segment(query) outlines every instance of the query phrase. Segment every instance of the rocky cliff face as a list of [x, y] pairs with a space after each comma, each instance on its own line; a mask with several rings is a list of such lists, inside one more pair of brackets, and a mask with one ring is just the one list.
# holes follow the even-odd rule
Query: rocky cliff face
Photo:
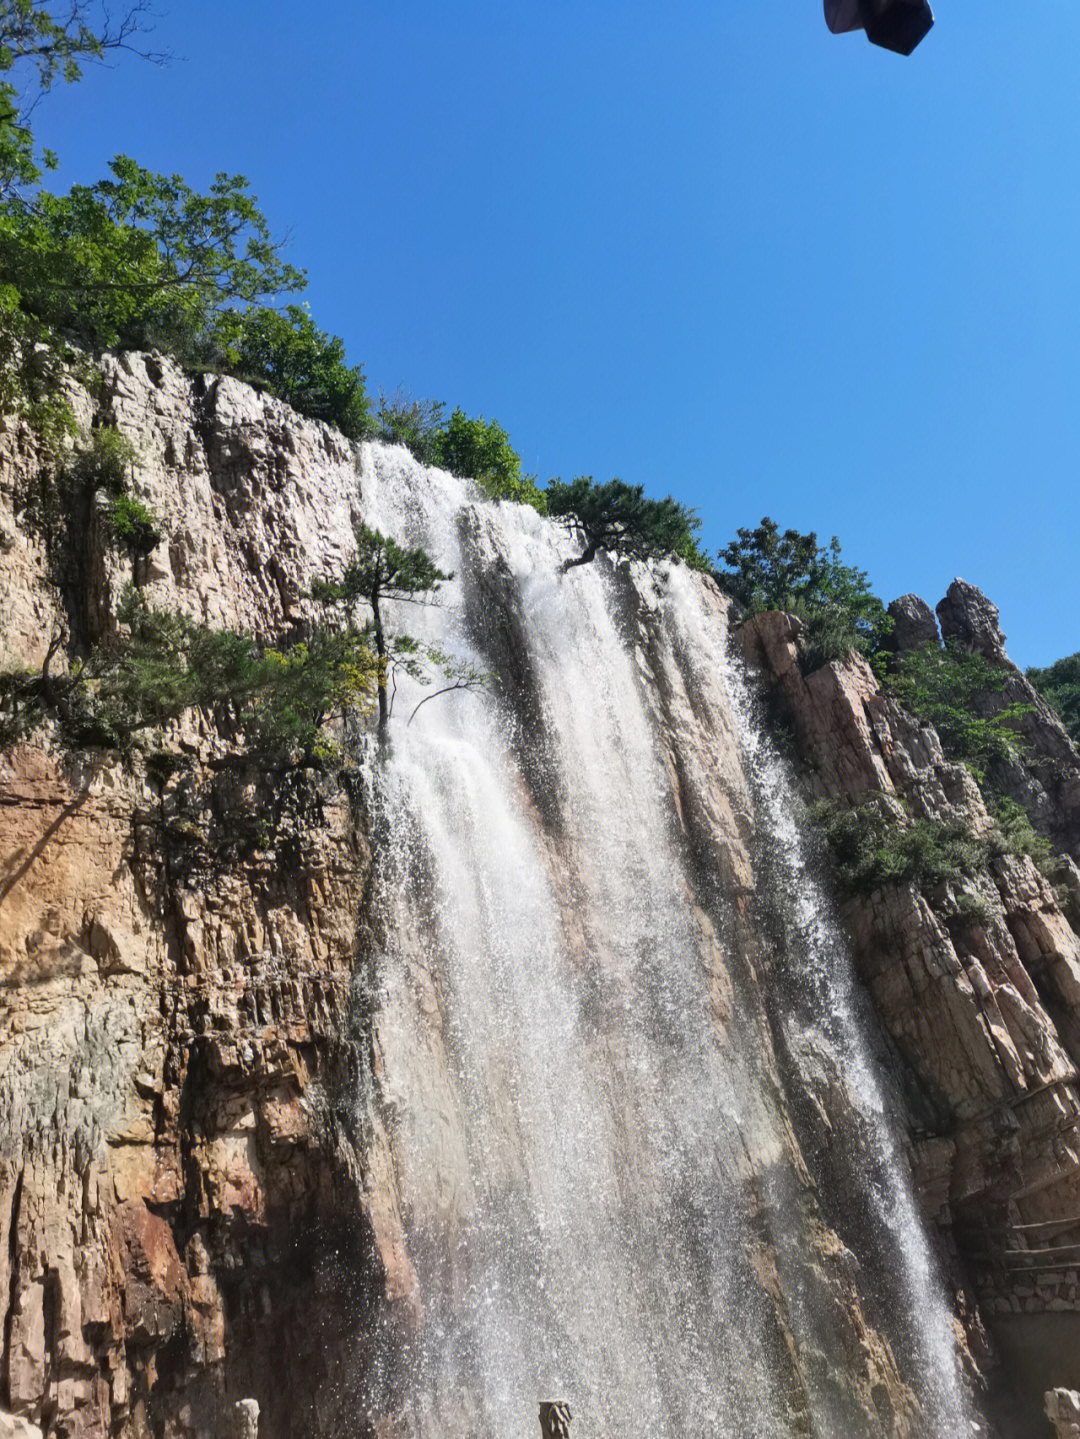
[[[222, 1433], [224, 1403], [259, 1388], [267, 1432], [326, 1432], [341, 1395], [332, 1375], [361, 1346], [368, 1309], [409, 1289], [389, 1184], [379, 1185], [377, 1135], [361, 1175], [346, 1124], [311, 1100], [361, 1061], [346, 1021], [369, 859], [366, 840], [340, 787], [311, 784], [298, 796], [275, 851], [232, 861], [208, 844], [217, 736], [190, 724], [174, 740], [193, 765], [188, 798], [101, 753], [70, 760], [52, 747], [17, 746], [0, 757], [0, 1280], [3, 1328], [0, 1406], [63, 1436]], [[148, 596], [221, 626], [246, 627], [269, 639], [286, 635], [312, 564], [340, 565], [357, 509], [354, 456], [341, 437], [226, 379], [202, 387], [150, 358], [128, 357], [107, 366], [102, 397], [77, 396], [81, 420], [119, 424], [140, 450], [142, 483], [169, 536], [139, 575]], [[0, 499], [4, 591], [0, 638], [4, 666], [40, 664], [54, 635], [89, 640], [110, 633], [130, 567], [108, 552], [93, 521], [79, 540], [81, 593], [57, 573], [46, 536], [24, 514], [50, 478], [21, 429], [5, 434]]]
[[[1059, 863], [1053, 886], [1026, 855], [1003, 854], [977, 884], [979, 907], [965, 902], [966, 881], [923, 894], [915, 885], [892, 886], [848, 900], [844, 913], [862, 974], [906, 1076], [912, 1119], [912, 1161], [923, 1203], [951, 1241], [959, 1303], [971, 1314], [976, 1301], [996, 1344], [998, 1412], [1006, 1432], [1036, 1432], [1039, 1394], [1056, 1383], [1079, 1384], [1080, 1292], [1080, 1166], [1077, 1007], [1080, 1000], [1076, 866]], [[868, 666], [858, 656], [804, 676], [798, 663], [798, 620], [764, 614], [743, 627], [742, 644], [795, 731], [808, 795], [855, 804], [879, 795], [903, 799], [916, 817], [959, 821], [974, 834], [985, 833], [992, 822], [967, 769], [947, 761], [933, 728], [921, 726], [880, 689]], [[1019, 722], [1028, 746], [1008, 766], [1012, 792], [1039, 826], [1067, 847], [1074, 844], [1080, 762], [1060, 723], [1006, 656], [995, 609], [977, 589], [956, 580], [938, 609], [943, 634], [983, 654], [1006, 673], [1005, 690], [985, 696], [985, 714], [1012, 702], [1027, 707]], [[938, 640], [934, 615], [918, 597], [907, 596], [891, 605], [900, 648]]]
[[[63, 1438], [220, 1435], [228, 1403], [256, 1396], [263, 1436], [472, 1433], [483, 1420], [476, 1374], [434, 1418], [407, 1417], [402, 1376], [430, 1360], [429, 1336], [469, 1307], [468, 1284], [491, 1258], [483, 1251], [455, 999], [471, 973], [432, 956], [433, 895], [407, 871], [392, 886], [378, 866], [377, 817], [343, 776], [309, 777], [282, 796], [274, 848], [221, 843], [215, 765], [227, 742], [196, 717], [168, 737], [189, 763], [182, 782], [97, 752], [70, 757], [45, 738], [0, 756], [0, 1408]], [[661, 749], [674, 827], [672, 889], [686, 899], [720, 1053], [752, 1053], [754, 1091], [724, 1152], [754, 1299], [778, 1432], [927, 1435], [914, 1350], [890, 1321], [890, 1277], [842, 1194], [855, 1154], [871, 1143], [823, 1039], [791, 1019], [800, 1004], [773, 934], [796, 923], [766, 891], [755, 808], [730, 697], [648, 571], [612, 577], [617, 625]], [[1080, 1253], [1080, 1084], [1080, 943], [1074, 930], [1080, 884], [1057, 893], [1027, 858], [1002, 855], [982, 889], [982, 908], [904, 888], [851, 902], [843, 915], [890, 1046], [886, 1089], [916, 1134], [910, 1154], [920, 1193], [950, 1252], [952, 1290], [975, 1365], [989, 1359], [981, 1313], [1024, 1420], [1000, 1406], [1006, 1435], [1034, 1433], [1045, 1387], [1080, 1386], [1070, 1355], [1080, 1284], [1065, 1256]], [[119, 424], [142, 456], [138, 482], [168, 535], [137, 575], [150, 601], [275, 641], [299, 632], [311, 574], [338, 571], [350, 556], [352, 523], [371, 516], [409, 466], [399, 453], [365, 458], [334, 433], [231, 380], [192, 381], [154, 356], [107, 361], [101, 394], [75, 396], [81, 423]], [[611, 1022], [579, 1059], [585, 1088], [604, 1053], [623, 1061], [635, 1038], [627, 953], [588, 895], [613, 852], [586, 853], [590, 832], [558, 769], [589, 740], [552, 709], [519, 579], [521, 539], [474, 513], [452, 537], [471, 579], [461, 589], [462, 611], [500, 680], [520, 823], [558, 901], [557, 941], [602, 1002], [605, 983], [619, 990]], [[813, 794], [847, 801], [895, 793], [926, 817], [960, 816], [976, 832], [991, 824], [972, 779], [853, 662], [801, 675], [795, 622], [767, 615], [743, 630], [745, 648], [797, 730], [806, 781]], [[93, 504], [65, 569], [42, 513], [50, 479], [28, 435], [16, 428], [0, 436], [0, 656], [4, 665], [68, 664], [88, 642], [116, 633], [117, 604], [132, 567], [108, 549]], [[1025, 720], [1038, 761], [1015, 772], [1015, 793], [1047, 832], [1075, 848], [1074, 754], [1046, 711]], [[526, 1098], [482, 1070], [498, 1119], [487, 1144], [491, 1190], [511, 1193], [541, 1156], [511, 1148]], [[1008, 668], [994, 613], [956, 586], [941, 624]], [[630, 1137], [649, 1085], [618, 1110], [617, 1160], [649, 1190], [648, 1156]], [[707, 582], [694, 581], [692, 613], [722, 634], [727, 605]], [[366, 967], [392, 950], [396, 966], [379, 998]], [[615, 1326], [612, 1294], [599, 1293], [596, 1329]], [[913, 635], [933, 636], [934, 617], [910, 605]], [[581, 691], [593, 681], [584, 631], [577, 646]], [[646, 866], [637, 880], [659, 903], [660, 877]], [[475, 1008], [496, 977], [478, 972]], [[496, 1029], [481, 1062], [500, 1062]], [[528, 997], [499, 990], [507, 1008]], [[1008, 695], [1026, 683], [1010, 668]]]

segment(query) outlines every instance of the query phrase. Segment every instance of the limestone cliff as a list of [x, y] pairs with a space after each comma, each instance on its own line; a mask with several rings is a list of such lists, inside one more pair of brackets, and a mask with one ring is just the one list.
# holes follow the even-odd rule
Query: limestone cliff
[[[345, 1124], [309, 1101], [329, 1075], [362, 1063], [346, 1020], [368, 864], [367, 843], [341, 787], [312, 785], [299, 795], [274, 851], [231, 861], [207, 843], [213, 755], [222, 743], [202, 726], [187, 726], [176, 742], [194, 763], [188, 795], [96, 752], [73, 761], [54, 748], [19, 746], [0, 757], [0, 1285], [4, 1315], [0, 1404], [60, 1435], [220, 1433], [225, 1400], [259, 1389], [265, 1432], [329, 1432], [328, 1406], [343, 1402], [333, 1372], [361, 1344], [365, 1316], [381, 1295], [408, 1292], [407, 1268], [395, 1227], [392, 1184], [378, 1189], [358, 1169]], [[139, 576], [148, 596], [211, 622], [283, 637], [312, 566], [340, 563], [357, 509], [352, 449], [336, 434], [229, 380], [194, 384], [153, 358], [130, 356], [107, 364], [101, 396], [76, 395], [81, 420], [120, 424], [141, 452], [145, 488], [169, 535]], [[74, 636], [70, 651], [110, 631], [130, 566], [107, 551], [93, 517], [78, 539], [80, 588], [54, 566], [47, 537], [24, 516], [49, 477], [24, 430], [4, 434], [0, 490], [3, 665], [40, 665], [53, 636]]]

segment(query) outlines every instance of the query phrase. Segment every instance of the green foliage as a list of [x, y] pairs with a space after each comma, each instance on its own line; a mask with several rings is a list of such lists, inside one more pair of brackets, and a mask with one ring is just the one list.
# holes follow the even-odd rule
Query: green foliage
[[550, 480], [546, 493], [548, 514], [561, 520], [580, 537], [585, 547], [581, 556], [566, 563], [566, 568], [590, 562], [601, 549], [613, 550], [623, 556], [644, 559], [674, 555], [698, 554], [694, 536], [701, 523], [695, 513], [669, 496], [659, 500], [646, 498], [642, 486], [631, 486], [617, 479], [596, 485], [590, 476], [581, 476], [568, 483], [556, 479]]
[[434, 465], [441, 463], [441, 444], [446, 425], [443, 415], [444, 407], [442, 403], [432, 400], [416, 400], [399, 389], [391, 396], [380, 390], [374, 418], [374, 437], [389, 443], [405, 445], [421, 464]]
[[539, 488], [536, 475], [520, 475], [499, 480], [482, 479], [478, 482], [481, 489], [488, 497], [529, 506], [542, 515], [547, 514], [547, 492]]
[[[417, 596], [437, 589], [439, 584], [450, 577], [441, 571], [422, 548], [404, 548], [392, 539], [367, 526], [356, 528], [357, 555], [340, 579], [315, 578], [311, 586], [311, 597], [327, 606], [341, 606], [350, 617], [360, 602], [371, 608], [378, 669], [377, 675], [380, 731], [385, 731], [391, 714], [387, 687], [393, 661], [387, 645], [381, 607], [383, 599], [414, 600]], [[397, 640], [397, 652], [400, 656], [415, 653], [415, 643], [406, 635]]]
[[[69, 0], [59, 5], [36, 0], [0, 0], [0, 74], [20, 69], [31, 72], [33, 85], [46, 92], [58, 78], [68, 84], [81, 79], [81, 60], [101, 60], [114, 51], [135, 49], [134, 42], [148, 13], [147, 6], [139, 2], [122, 8], [118, 15], [104, 5], [96, 5], [84, 0]], [[144, 53], [144, 58], [160, 61], [166, 57]]]
[[107, 508], [105, 517], [108, 535], [114, 544], [127, 550], [134, 559], [146, 557], [156, 549], [162, 538], [163, 533], [155, 516], [141, 501], [125, 494], [112, 497]]
[[[120, 347], [165, 350], [190, 367], [222, 369], [269, 389], [302, 412], [359, 439], [371, 430], [362, 368], [347, 365], [342, 340], [319, 329], [301, 307], [269, 308], [266, 302], [304, 288], [304, 273], [284, 261], [244, 176], [219, 173], [202, 194], [178, 176], [153, 173], [125, 155], [112, 160], [107, 179], [57, 195], [39, 187], [43, 167], [54, 163], [52, 156], [37, 157], [15, 86], [0, 82], [0, 410], [25, 417], [56, 451], [75, 427], [63, 380], [80, 353]], [[62, 11], [38, 0], [0, 0], [0, 74], [21, 64], [45, 90], [57, 76], [76, 81], [81, 57], [100, 58], [113, 48], [130, 48], [144, 11], [140, 2], [127, 9], [117, 25], [86, 0], [72, 0]], [[131, 513], [117, 514], [118, 534], [144, 535]]]
[[[14, 234], [39, 224], [34, 196], [29, 194], [46, 169], [56, 168], [56, 156], [47, 151], [37, 156], [29, 120], [37, 99], [58, 80], [71, 83], [80, 79], [83, 59], [101, 60], [115, 50], [132, 50], [146, 8], [140, 1], [111, 16], [106, 6], [75, 0], [60, 6], [33, 0], [0, 0], [0, 73], [7, 77], [0, 85], [0, 247], [12, 252]], [[10, 267], [0, 280], [0, 413], [27, 420], [54, 455], [60, 452], [66, 439], [76, 433], [74, 414], [63, 390], [66, 373], [79, 367], [79, 358], [34, 310], [24, 305], [23, 278], [18, 266]]]
[[438, 568], [422, 548], [404, 548], [392, 539], [369, 527], [362, 525], [356, 528], [357, 554], [339, 580], [316, 578], [311, 585], [311, 596], [325, 604], [342, 605], [350, 614], [357, 604], [363, 602], [374, 608], [382, 598], [407, 599], [432, 590], [449, 577]]
[[36, 157], [28, 118], [38, 100], [58, 81], [73, 83], [81, 79], [83, 60], [101, 61], [116, 50], [143, 54], [142, 58], [162, 62], [167, 56], [138, 51], [135, 42], [149, 10], [141, 0], [113, 14], [105, 3], [96, 4], [91, 0], [69, 0], [59, 5], [43, 0], [0, 0], [0, 73], [10, 78], [0, 83], [0, 199], [8, 199], [40, 178], [42, 168], [56, 168], [56, 157], [49, 150]]
[[470, 418], [459, 408], [455, 408], [439, 436], [435, 462], [455, 475], [474, 479], [485, 494], [494, 499], [505, 499], [528, 504], [543, 511], [543, 496], [532, 477], [522, 477], [520, 456], [511, 448], [509, 437], [496, 420], [485, 421], [483, 417]]
[[991, 796], [988, 801], [988, 807], [995, 821], [999, 838], [996, 842], [992, 836], [991, 843], [993, 852], [1029, 855], [1040, 868], [1054, 868], [1057, 860], [1052, 844], [1048, 839], [1035, 831], [1025, 811], [1017, 802], [1006, 796]]
[[221, 367], [239, 378], [265, 388], [307, 416], [331, 424], [349, 439], [360, 439], [370, 432], [372, 423], [362, 367], [347, 366], [343, 340], [318, 329], [302, 306], [290, 305], [282, 312], [266, 308], [228, 311], [217, 319], [213, 334]]
[[78, 447], [68, 467], [76, 496], [102, 491], [108, 496], [104, 513], [105, 531], [111, 543], [128, 551], [134, 560], [149, 555], [161, 541], [163, 532], [158, 520], [145, 504], [129, 492], [129, 485], [138, 463], [137, 451], [123, 433], [115, 429], [99, 429], [92, 432], [89, 441]]
[[708, 556], [700, 547], [698, 540], [694, 534], [688, 533], [672, 552], [691, 568], [704, 573], [713, 573], [713, 567]]
[[922, 889], [971, 877], [986, 867], [987, 844], [973, 836], [965, 825], [957, 821], [939, 822], [923, 819], [912, 820], [882, 800], [873, 800], [850, 809], [829, 805], [818, 806], [813, 815], [822, 826], [836, 862], [837, 875], [842, 889], [848, 894], [867, 893], [885, 885], [911, 883]]
[[1043, 668], [1030, 668], [1025, 672], [1028, 679], [1058, 713], [1068, 733], [1075, 743], [1080, 744], [1080, 652], [1060, 659], [1050, 666]]
[[331, 713], [369, 705], [378, 667], [363, 635], [350, 626], [336, 630], [319, 627], [306, 640], [282, 650], [262, 647], [249, 635], [206, 627], [177, 612], [152, 608], [133, 590], [126, 595], [119, 618], [129, 629], [124, 644], [99, 646], [85, 663], [65, 675], [51, 676], [23, 672], [0, 676], [0, 737], [8, 744], [52, 718], [69, 746], [131, 749], [143, 732], [154, 733], [193, 709], [202, 709], [243, 733], [248, 752], [265, 768], [322, 762], [334, 754], [323, 727]]
[[1031, 707], [1018, 704], [1007, 705], [991, 716], [979, 717], [977, 710], [985, 695], [1003, 692], [1006, 675], [983, 657], [950, 641], [943, 647], [930, 643], [899, 655], [894, 669], [885, 676], [885, 686], [912, 714], [934, 726], [947, 752], [969, 763], [978, 779], [986, 766], [1009, 756], [1024, 743], [1011, 724]]
[[537, 485], [536, 476], [522, 475], [520, 458], [510, 445], [508, 434], [494, 421], [467, 417], [459, 407], [446, 420], [442, 403], [431, 400], [415, 400], [398, 390], [392, 397], [381, 392], [374, 419], [374, 436], [390, 443], [404, 444], [421, 463], [443, 467], [456, 475], [474, 480], [482, 492], [490, 498], [530, 505], [541, 513], [546, 513], [546, 495]]
[[877, 653], [893, 624], [879, 598], [871, 592], [866, 572], [842, 563], [840, 542], [834, 536], [827, 546], [820, 546], [815, 532], [802, 534], [792, 528], [781, 533], [777, 524], [766, 516], [756, 529], [738, 529], [737, 536], [717, 557], [727, 568], [717, 576], [727, 592], [753, 613], [776, 609], [798, 616], [807, 625], [808, 643], [805, 664], [810, 670], [855, 650], [869, 654]]
[[[840, 888], [847, 895], [868, 893], [884, 886], [911, 883], [937, 901], [941, 885], [953, 886], [987, 873], [991, 860], [1008, 853], [1029, 855], [1047, 873], [1053, 875], [1056, 857], [1049, 841], [1035, 832], [1019, 804], [999, 796], [988, 805], [995, 824], [989, 832], [976, 837], [962, 820], [937, 821], [911, 817], [906, 805], [883, 796], [850, 808], [827, 802], [817, 805], [811, 815], [821, 827], [833, 855]], [[983, 922], [989, 917], [985, 899], [969, 890], [953, 895], [950, 917]]]
[[119, 346], [144, 347], [205, 329], [226, 304], [255, 304], [266, 297], [295, 290], [303, 284], [303, 273], [280, 261], [267, 224], [243, 176], [218, 174], [205, 194], [196, 193], [180, 176], [154, 174], [123, 155], [110, 162], [111, 178], [90, 186], [75, 186], [66, 196], [38, 192], [31, 207], [18, 202], [0, 208], [0, 283], [17, 288], [22, 309], [65, 337], [90, 350]]
[[84, 491], [105, 490], [110, 496], [120, 496], [125, 494], [138, 463], [138, 455], [133, 445], [119, 429], [100, 428], [91, 432], [88, 440], [77, 447], [69, 466], [70, 472], [77, 485]]

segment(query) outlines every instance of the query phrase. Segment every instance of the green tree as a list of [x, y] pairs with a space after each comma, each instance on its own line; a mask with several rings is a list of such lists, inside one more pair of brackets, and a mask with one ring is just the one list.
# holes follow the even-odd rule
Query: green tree
[[1080, 652], [1060, 659], [1048, 667], [1040, 668], [1029, 668], [1026, 672], [1027, 678], [1059, 714], [1068, 733], [1075, 743], [1080, 744]]
[[934, 726], [947, 752], [969, 764], [980, 781], [984, 767], [1005, 758], [1024, 744], [1022, 739], [1011, 723], [1030, 708], [1019, 703], [1007, 705], [991, 715], [979, 715], [986, 696], [1004, 691], [1007, 676], [984, 657], [950, 641], [943, 647], [932, 643], [901, 653], [885, 679], [885, 686], [913, 714]]
[[441, 463], [441, 447], [446, 426], [443, 403], [431, 400], [417, 400], [399, 389], [390, 395], [380, 391], [374, 417], [374, 432], [376, 437], [389, 443], [405, 445], [421, 464], [432, 465]]
[[218, 321], [214, 333], [223, 368], [242, 379], [264, 387], [304, 414], [332, 425], [350, 439], [360, 439], [371, 431], [371, 416], [362, 367], [347, 366], [343, 341], [317, 328], [303, 307], [290, 305], [282, 312], [266, 308], [227, 311]]
[[656, 500], [646, 497], [642, 486], [631, 486], [617, 479], [597, 485], [590, 476], [581, 476], [568, 483], [553, 478], [546, 489], [548, 514], [563, 521], [582, 541], [584, 549], [581, 555], [564, 563], [565, 570], [590, 562], [601, 549], [613, 550], [623, 556], [645, 559], [670, 555], [697, 555], [695, 533], [701, 524], [695, 513], [671, 497]]
[[64, 741], [75, 747], [131, 749], [145, 732], [156, 732], [195, 708], [208, 712], [220, 725], [240, 729], [249, 753], [265, 768], [323, 763], [334, 754], [323, 725], [332, 714], [369, 703], [379, 669], [363, 634], [352, 627], [316, 627], [305, 640], [282, 649], [260, 646], [252, 636], [229, 630], [214, 630], [179, 613], [149, 606], [134, 588], [126, 594], [118, 617], [128, 630], [123, 645], [102, 644], [65, 676], [19, 672], [0, 675], [0, 742], [7, 744], [31, 731], [49, 717], [57, 722]]
[[303, 287], [303, 273], [280, 260], [267, 223], [243, 176], [217, 175], [205, 195], [197, 193], [179, 177], [154, 174], [123, 155], [110, 163], [111, 178], [92, 186], [76, 186], [66, 195], [37, 194], [32, 209], [19, 205], [0, 208], [0, 284], [18, 290], [20, 309], [64, 337], [91, 350], [158, 343], [165, 349], [178, 337], [186, 342], [208, 329], [226, 305], [246, 305]]
[[[56, 157], [49, 151], [37, 155], [29, 119], [38, 99], [58, 81], [73, 83], [81, 77], [83, 62], [104, 60], [116, 52], [129, 51], [159, 63], [169, 57], [138, 48], [137, 39], [151, 12], [141, 1], [113, 12], [105, 5], [76, 0], [57, 5], [37, 0], [0, 0], [0, 91], [0, 228], [7, 233], [21, 221], [24, 227], [36, 219], [37, 195], [33, 192], [45, 169], [56, 168]], [[54, 451], [75, 430], [74, 417], [62, 391], [66, 373], [77, 357], [71, 355], [43, 321], [24, 306], [19, 274], [0, 279], [0, 412], [24, 417]]]
[[412, 601], [433, 590], [450, 577], [441, 571], [422, 548], [404, 548], [392, 539], [367, 526], [359, 526], [356, 531], [357, 555], [339, 580], [317, 578], [312, 582], [311, 596], [324, 604], [342, 607], [350, 617], [361, 603], [370, 609], [378, 664], [379, 731], [384, 734], [390, 717], [387, 685], [389, 658], [381, 604], [386, 600]]
[[455, 475], [474, 479], [484, 493], [494, 499], [505, 499], [528, 504], [544, 513], [544, 496], [537, 486], [534, 477], [521, 475], [521, 457], [511, 447], [509, 437], [496, 420], [487, 421], [482, 417], [469, 418], [460, 408], [455, 408], [440, 435], [435, 455], [435, 462]]
[[138, 35], [146, 33], [152, 12], [143, 0], [114, 12], [106, 5], [80, 0], [66, 0], [61, 5], [45, 0], [0, 0], [0, 73], [30, 71], [32, 84], [23, 83], [23, 90], [47, 91], [58, 78], [69, 84], [81, 79], [83, 60], [101, 60], [118, 51], [128, 51], [159, 63], [169, 58], [163, 53], [140, 50], [136, 43]]
[[722, 587], [752, 613], [775, 610], [794, 614], [806, 622], [809, 634], [807, 661], [809, 669], [855, 650], [870, 654], [877, 652], [893, 624], [879, 598], [870, 589], [866, 572], [842, 563], [840, 542], [834, 536], [827, 546], [820, 546], [815, 532], [801, 533], [791, 528], [782, 532], [774, 521], [766, 516], [755, 530], [739, 528], [736, 539], [718, 554], [719, 563], [727, 567], [717, 575]]
[[151, 11], [141, 0], [115, 13], [106, 5], [77, 0], [55, 5], [47, 0], [0, 0], [0, 75], [7, 77], [0, 84], [0, 200], [12, 200], [40, 178], [42, 167], [55, 168], [56, 158], [50, 151], [37, 158], [28, 119], [38, 99], [58, 81], [71, 84], [81, 79], [84, 61], [102, 61], [123, 50], [160, 64], [169, 56], [138, 48], [137, 37], [146, 31]]

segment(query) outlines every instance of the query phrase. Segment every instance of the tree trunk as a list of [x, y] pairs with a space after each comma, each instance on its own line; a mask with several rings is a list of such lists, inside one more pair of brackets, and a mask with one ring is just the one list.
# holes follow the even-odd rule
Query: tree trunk
[[378, 706], [379, 714], [378, 725], [380, 736], [385, 736], [389, 717], [389, 705], [387, 693], [387, 662], [385, 638], [381, 619], [379, 590], [377, 586], [371, 591], [370, 600], [373, 617], [373, 624], [378, 662]]
[[600, 546], [600, 540], [591, 540], [582, 555], [576, 558], [564, 561], [562, 568], [564, 574], [572, 568], [586, 564], [593, 560]]

